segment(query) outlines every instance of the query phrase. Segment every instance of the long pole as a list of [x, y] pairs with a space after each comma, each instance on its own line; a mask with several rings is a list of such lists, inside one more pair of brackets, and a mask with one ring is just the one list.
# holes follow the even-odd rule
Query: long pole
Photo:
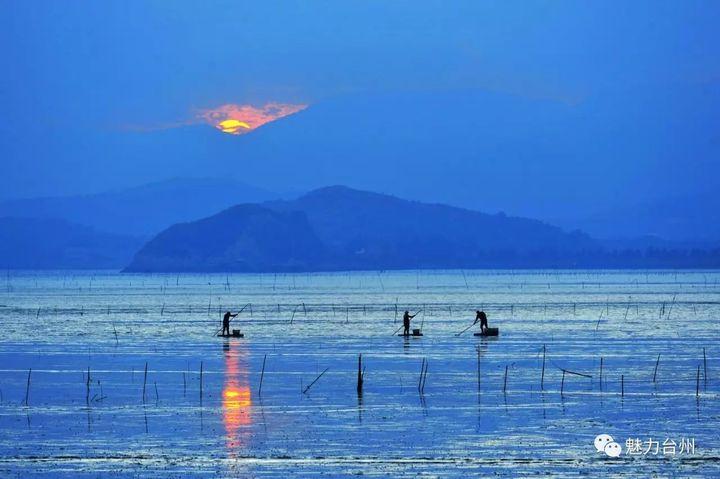
[[461, 335], [467, 331], [473, 326], [475, 325], [477, 321], [474, 321], [472, 324], [460, 332], [456, 334], [456, 336], [460, 336]]
[[[402, 325], [392, 333], [393, 336], [398, 333], [402, 328], [403, 330], [404, 324]], [[418, 315], [419, 313], [423, 311], [424, 310], [421, 310], [416, 313], [417, 314], [411, 315], [414, 317]], [[422, 330], [422, 325], [421, 328]]]
[[[236, 313], [236, 316], [243, 312], [248, 306], [251, 306], [251, 303], [248, 303]], [[222, 327], [221, 329], [217, 330], [214, 335], [217, 336], [217, 334], [221, 332], [222, 331]], [[229, 321], [229, 324], [233, 319], [235, 318], [231, 318]]]
[[328, 367], [318, 376], [315, 379], [315, 380], [310, 383], [302, 392], [304, 394], [306, 394], [309, 389], [329, 370], [329, 367]]

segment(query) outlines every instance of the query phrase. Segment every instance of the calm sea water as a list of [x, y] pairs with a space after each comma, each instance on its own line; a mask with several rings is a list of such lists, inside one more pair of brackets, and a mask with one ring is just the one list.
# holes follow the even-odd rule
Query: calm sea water
[[[716, 271], [428, 271], [281, 275], [130, 275], [107, 272], [8, 272], [0, 288], [0, 477], [248, 477], [300, 475], [335, 477], [359, 474], [376, 477], [493, 475], [500, 476], [664, 476], [701, 477], [720, 474], [719, 392], [720, 368], [720, 272]], [[501, 336], [490, 340], [472, 336], [477, 326], [458, 336], [473, 321], [475, 309], [484, 309]], [[216, 338], [222, 311], [243, 309], [232, 325], [245, 333], [245, 339]], [[413, 322], [425, 336], [407, 339], [395, 336], [403, 310], [422, 311]], [[601, 433], [610, 434], [623, 450], [618, 459], [596, 451], [592, 441]], [[356, 391], [358, 355], [363, 354], [364, 386], [362, 397]], [[418, 390], [422, 362], [427, 364], [424, 392]]]

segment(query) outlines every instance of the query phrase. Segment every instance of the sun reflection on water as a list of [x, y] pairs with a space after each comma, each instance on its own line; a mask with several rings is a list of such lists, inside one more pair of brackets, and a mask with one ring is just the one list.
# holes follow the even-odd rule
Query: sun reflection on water
[[239, 343], [233, 341], [224, 344], [225, 375], [222, 396], [223, 420], [225, 429], [226, 445], [229, 457], [235, 457], [246, 444], [249, 433], [249, 427], [252, 423], [251, 409], [252, 405], [252, 400], [249, 382], [248, 363], [248, 353]]

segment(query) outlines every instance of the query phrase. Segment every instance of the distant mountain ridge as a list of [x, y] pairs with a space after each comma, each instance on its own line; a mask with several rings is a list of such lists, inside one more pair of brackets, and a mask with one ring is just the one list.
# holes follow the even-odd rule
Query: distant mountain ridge
[[665, 267], [710, 264], [720, 265], [720, 250], [691, 255], [686, 251], [647, 250], [610, 250], [602, 243], [579, 231], [568, 233], [557, 227], [536, 220], [488, 214], [450, 206], [409, 201], [391, 196], [334, 186], [315, 190], [293, 201], [273, 201], [252, 205], [239, 205], [202, 220], [173, 226], [149, 241], [137, 254], [126, 270], [132, 272], [217, 271], [257, 272], [392, 269], [495, 268], [647, 267]]
[[100, 232], [88, 227], [57, 219], [50, 219], [3, 217], [0, 221], [0, 268], [7, 269], [118, 269], [124, 266], [142, 244], [142, 240], [136, 237]]
[[[341, 258], [345, 268], [366, 268], [381, 264], [385, 268], [425, 268], [458, 267], [475, 263], [482, 264], [488, 261], [487, 255], [502, 256], [511, 250], [517, 254], [525, 255], [536, 249], [567, 251], [592, 246], [592, 240], [581, 233], [566, 234], [561, 229], [536, 220], [509, 217], [502, 214], [493, 215], [451, 206], [410, 201], [387, 195], [356, 190], [342, 186], [333, 186], [315, 190], [295, 200], [265, 203], [268, 207], [281, 210], [298, 210], [304, 212], [320, 238], [336, 258]], [[533, 243], [527, 241], [526, 237], [533, 237]]]
[[278, 198], [278, 194], [229, 179], [203, 178], [198, 179], [177, 178], [130, 188], [97, 194], [57, 197], [21, 199], [0, 202], [0, 217], [7, 216], [47, 219], [59, 219], [88, 226], [103, 231], [117, 234], [149, 237], [176, 223], [202, 218], [238, 203], [265, 201]]
[[321, 259], [322, 245], [312, 231], [305, 215], [299, 212], [279, 212], [253, 204], [244, 204], [232, 207], [210, 217], [193, 222], [174, 225], [159, 234], [139, 251], [127, 271], [240, 271], [305, 270], [308, 264]]

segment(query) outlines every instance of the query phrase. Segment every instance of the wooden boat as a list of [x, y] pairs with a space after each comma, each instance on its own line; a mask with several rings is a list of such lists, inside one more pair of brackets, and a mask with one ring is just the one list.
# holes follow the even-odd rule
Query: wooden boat
[[218, 337], [231, 338], [244, 338], [244, 334], [239, 331], [241, 330], [232, 330], [232, 334], [217, 334]]
[[398, 334], [398, 336], [407, 337], [419, 337], [423, 336], [423, 334], [420, 329], [413, 329], [411, 333], [412, 334], [407, 335], [403, 334], [404, 333]]
[[499, 336], [499, 328], [487, 328], [485, 332], [483, 333], [474, 333], [474, 336], [486, 337], [495, 336]]

